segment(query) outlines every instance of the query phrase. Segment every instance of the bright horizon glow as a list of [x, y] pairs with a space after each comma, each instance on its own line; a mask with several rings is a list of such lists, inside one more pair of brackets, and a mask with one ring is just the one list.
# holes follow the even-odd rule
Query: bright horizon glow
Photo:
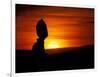
[[[44, 45], [45, 49], [53, 49], [60, 48], [64, 48], [65, 47], [64, 43], [65, 41], [54, 39], [48, 39], [50, 38], [46, 39]], [[67, 43], [66, 46], [67, 47], [71, 46]]]
[[45, 46], [47, 50], [48, 49], [59, 48], [61, 46], [55, 41], [51, 41], [47, 42], [47, 45]]

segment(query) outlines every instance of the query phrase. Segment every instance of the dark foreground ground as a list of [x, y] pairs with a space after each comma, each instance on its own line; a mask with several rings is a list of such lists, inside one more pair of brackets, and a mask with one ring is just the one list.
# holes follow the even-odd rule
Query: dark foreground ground
[[67, 49], [69, 48], [56, 49], [46, 50], [49, 51], [64, 51], [61, 53], [50, 55], [49, 54], [47, 59], [42, 61], [43, 62], [41, 65], [41, 62], [38, 66], [35, 62], [35, 58], [32, 56], [32, 52], [29, 50], [16, 50], [16, 58], [15, 62], [16, 61], [15, 65], [16, 67], [15, 69], [16, 73], [32, 72], [48, 71], [63, 70], [67, 70], [82, 69], [90, 69], [94, 68], [94, 46], [92, 45], [87, 45], [89, 46], [85, 46], [77, 48], [73, 48]]

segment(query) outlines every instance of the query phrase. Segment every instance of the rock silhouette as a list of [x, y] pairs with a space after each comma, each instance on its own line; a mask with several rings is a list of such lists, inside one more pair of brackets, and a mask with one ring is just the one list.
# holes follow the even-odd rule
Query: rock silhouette
[[48, 33], [46, 25], [43, 19], [40, 19], [37, 24], [36, 28], [37, 34], [39, 38], [44, 40], [48, 35]]
[[44, 64], [44, 62], [47, 58], [47, 54], [45, 52], [44, 45], [44, 41], [45, 39], [48, 35], [47, 27], [43, 19], [40, 19], [37, 24], [36, 27], [36, 31], [38, 38], [37, 37], [37, 41], [34, 45], [33, 43], [32, 49], [33, 55], [34, 60], [33, 58], [34, 62], [35, 63], [37, 64], [35, 65]]

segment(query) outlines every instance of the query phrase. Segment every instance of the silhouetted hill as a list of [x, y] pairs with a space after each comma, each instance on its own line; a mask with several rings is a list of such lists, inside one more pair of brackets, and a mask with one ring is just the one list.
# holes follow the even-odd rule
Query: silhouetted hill
[[[48, 71], [61, 70], [65, 70], [80, 69], [87, 69], [94, 68], [94, 46], [92, 45], [89, 45], [80, 47], [71, 48], [73, 47], [69, 48], [65, 48], [51, 49], [46, 50], [46, 52], [55, 52], [50, 54], [49, 54], [46, 60], [43, 61], [43, 64], [36, 65], [38, 64], [35, 63], [35, 59], [33, 55], [32, 56], [33, 52], [30, 50], [16, 50], [16, 73], [27, 72]], [[58, 51], [59, 51], [59, 53], [55, 53]]]

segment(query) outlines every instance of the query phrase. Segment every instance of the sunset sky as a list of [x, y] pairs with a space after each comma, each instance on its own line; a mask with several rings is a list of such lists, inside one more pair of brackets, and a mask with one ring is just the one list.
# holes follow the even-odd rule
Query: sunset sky
[[81, 8], [63, 7], [45, 6], [27, 5], [18, 5], [17, 3], [16, 8], [16, 49], [21, 50], [30, 50], [32, 49], [32, 45], [36, 42], [37, 37], [36, 30], [36, 25], [38, 21], [42, 18], [43, 18], [47, 26], [48, 32], [48, 36], [45, 40], [45, 49], [58, 48], [76, 47], [87, 45], [91, 45], [94, 44], [94, 9], [86, 8]]

